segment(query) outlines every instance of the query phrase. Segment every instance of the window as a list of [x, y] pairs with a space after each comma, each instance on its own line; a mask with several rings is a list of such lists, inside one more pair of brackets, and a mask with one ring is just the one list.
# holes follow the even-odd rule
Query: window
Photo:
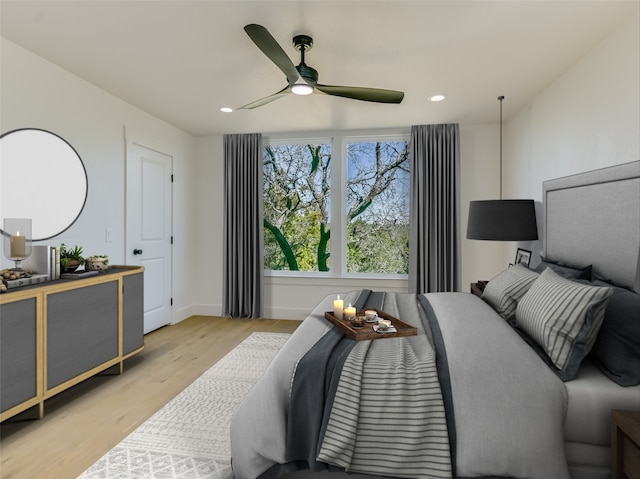
[[408, 144], [404, 141], [369, 141], [347, 143], [347, 159], [348, 171], [346, 212], [347, 230], [347, 273], [408, 274], [409, 232], [409, 175]]
[[276, 270], [309, 271], [329, 271], [330, 232], [329, 223], [329, 214], [331, 189], [330, 178], [331, 144], [324, 143], [309, 144], [269, 145], [264, 147], [264, 241], [265, 245], [264, 264], [265, 269]]
[[[264, 214], [265, 270], [278, 271], [294, 271], [337, 276], [362, 275], [406, 275], [408, 271], [409, 181], [408, 143], [404, 138], [337, 138], [332, 140], [308, 140], [278, 144], [272, 142], [264, 146]], [[340, 220], [331, 222], [332, 216]]]

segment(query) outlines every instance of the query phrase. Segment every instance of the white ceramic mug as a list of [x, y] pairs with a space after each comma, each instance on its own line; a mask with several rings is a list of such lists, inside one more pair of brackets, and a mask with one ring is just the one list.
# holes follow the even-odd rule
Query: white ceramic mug
[[374, 310], [366, 310], [365, 312], [365, 316], [366, 320], [370, 321], [376, 318], [377, 316], [377, 312]]
[[391, 321], [383, 319], [382, 319], [378, 321], [378, 323], [379, 329], [384, 330], [389, 329], [387, 328], [391, 327]]

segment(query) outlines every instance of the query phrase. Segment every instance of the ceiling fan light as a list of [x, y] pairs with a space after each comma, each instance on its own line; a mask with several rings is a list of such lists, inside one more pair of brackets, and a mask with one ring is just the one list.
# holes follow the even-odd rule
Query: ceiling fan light
[[429, 101], [434, 102], [438, 102], [443, 101], [446, 99], [446, 95], [442, 94], [434, 94], [436, 95], [432, 95], [429, 99]]
[[295, 84], [291, 86], [291, 92], [298, 95], [308, 95], [312, 93], [313, 93], [314, 89], [312, 86], [304, 82], [300, 82]]

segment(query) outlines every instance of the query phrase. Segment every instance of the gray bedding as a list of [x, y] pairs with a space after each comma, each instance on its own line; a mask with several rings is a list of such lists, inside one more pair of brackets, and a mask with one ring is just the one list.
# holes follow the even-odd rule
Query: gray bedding
[[[443, 401], [446, 405], [446, 421], [441, 405], [429, 408], [436, 419], [433, 430], [419, 435], [446, 433], [428, 447], [440, 448], [449, 441], [450, 470], [441, 468], [442, 477], [494, 477], [569, 478], [563, 447], [563, 424], [566, 407], [566, 392], [563, 384], [493, 310], [473, 295], [462, 293], [434, 293], [419, 295], [388, 293], [381, 308], [420, 327], [421, 335], [414, 337], [366, 341], [349, 348], [339, 371], [336, 400], [332, 396], [310, 412], [316, 425], [311, 427], [292, 413], [299, 400], [291, 394], [298, 363], [333, 326], [322, 317], [325, 311], [331, 310], [333, 295], [324, 299], [305, 320], [273, 361], [262, 378], [234, 413], [231, 432], [233, 475], [238, 479], [275, 478], [299, 469], [318, 466], [392, 477], [438, 477], [429, 468], [442, 457], [434, 459], [433, 451], [407, 458], [400, 455], [407, 450], [416, 451], [415, 441], [407, 448], [393, 448], [394, 437], [411, 419], [406, 402], [399, 410], [400, 426], [390, 423], [376, 431], [371, 421], [391, 400], [386, 397], [391, 391], [375, 382], [375, 376], [386, 375], [386, 382], [398, 377], [412, 378], [415, 371], [428, 373], [436, 353]], [[340, 385], [363, 387], [357, 394], [370, 395], [366, 401], [360, 401], [349, 427], [345, 427], [345, 408], [335, 407], [341, 398], [350, 397], [340, 392]], [[292, 457], [287, 441], [294, 434], [304, 435], [312, 431], [309, 450], [317, 449], [319, 455]], [[358, 363], [364, 364], [364, 372], [375, 366], [375, 374], [360, 382], [344, 376], [344, 370], [352, 372]], [[330, 447], [336, 439], [353, 443], [353, 447]], [[351, 292], [345, 301], [355, 303], [361, 292]], [[409, 465], [406, 469], [392, 467], [395, 460]], [[414, 387], [420, 382], [412, 379], [404, 387]], [[431, 329], [437, 353], [431, 350]], [[423, 426], [422, 416], [416, 414], [415, 421]], [[328, 390], [322, 378], [322, 390]]]
[[566, 412], [567, 399], [565, 386], [557, 377], [521, 339], [505, 321], [498, 320], [495, 311], [485, 303], [467, 293], [432, 293], [426, 295], [438, 316], [447, 351], [456, 425], [457, 451], [457, 473], [459, 477], [502, 476], [524, 478], [558, 478], [569, 477], [563, 450], [563, 425]]

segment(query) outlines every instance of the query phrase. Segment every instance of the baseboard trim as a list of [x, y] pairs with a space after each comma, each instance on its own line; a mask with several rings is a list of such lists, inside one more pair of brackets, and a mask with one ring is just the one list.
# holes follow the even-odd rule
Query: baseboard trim
[[[189, 307], [185, 308], [174, 314], [174, 322], [178, 322], [189, 317], [194, 315], [205, 316], [222, 316], [222, 305], [206, 304], [197, 304]], [[303, 320], [310, 312], [310, 310], [302, 308], [266, 308], [262, 318], [271, 319], [294, 320]]]

